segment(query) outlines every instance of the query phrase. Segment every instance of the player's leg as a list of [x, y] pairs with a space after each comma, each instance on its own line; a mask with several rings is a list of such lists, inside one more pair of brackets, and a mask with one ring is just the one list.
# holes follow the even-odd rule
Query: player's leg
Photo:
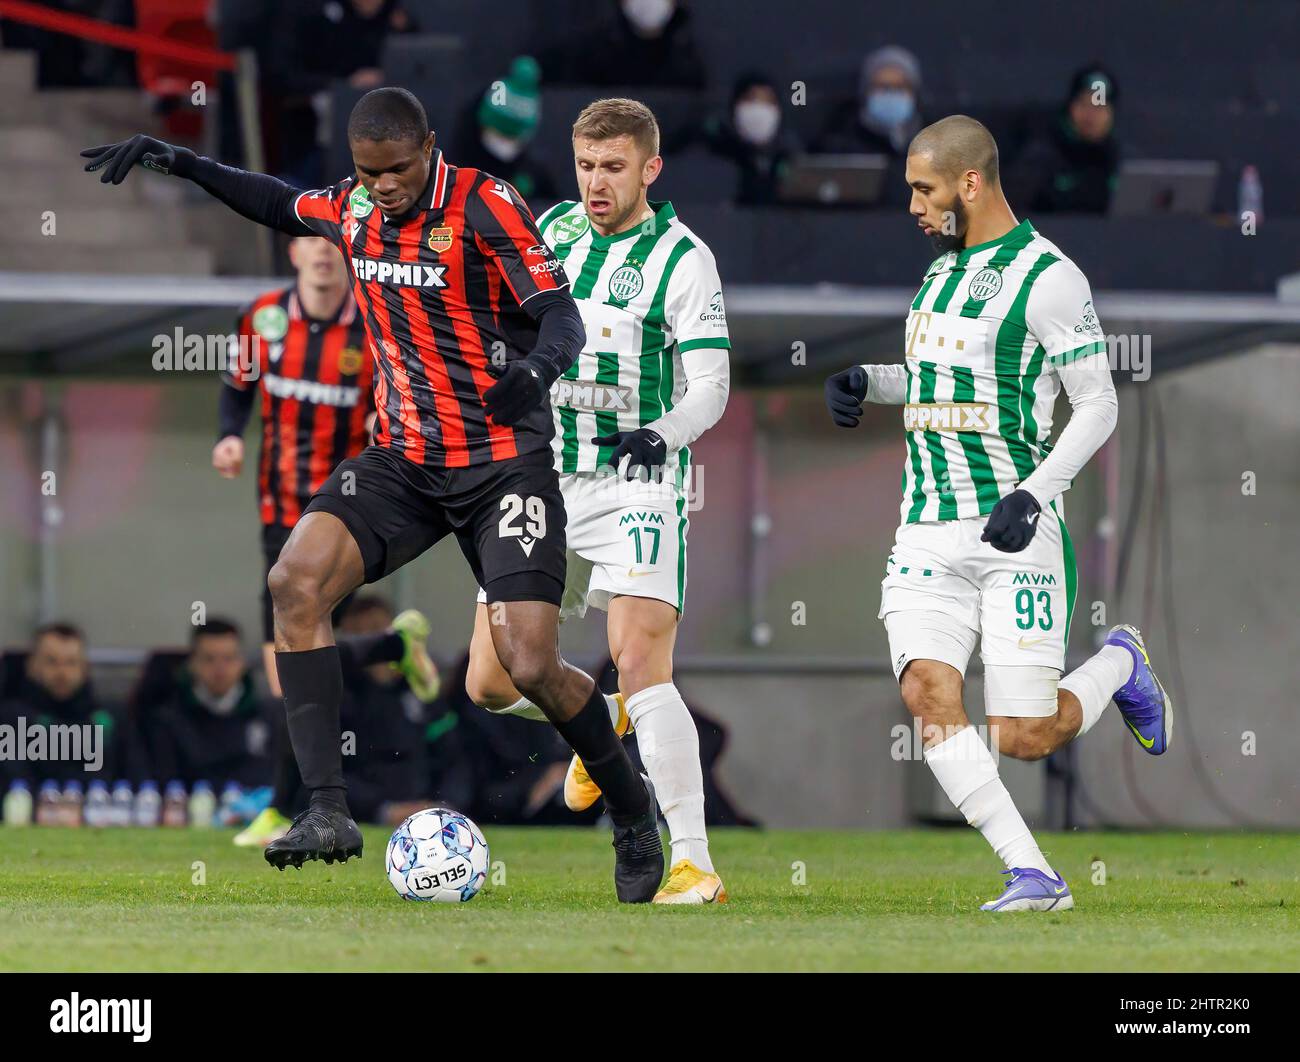
[[1113, 628], [1101, 649], [1071, 673], [1061, 678], [1077, 585], [1077, 570], [1068, 531], [1053, 507], [1041, 518], [1038, 533], [1022, 553], [992, 558], [982, 601], [983, 656], [986, 664], [986, 706], [990, 728], [997, 734], [1001, 753], [1031, 761], [1050, 755], [1066, 743], [1089, 732], [1114, 698], [1132, 732], [1146, 751], [1160, 755], [1167, 747], [1172, 727], [1172, 707], [1149, 662], [1139, 631], [1126, 625]]
[[604, 697], [592, 678], [561, 659], [558, 646], [559, 588], [557, 580], [554, 600], [503, 600], [497, 595], [511, 591], [488, 582], [489, 607], [495, 600], [503, 604], [501, 624], [488, 624], [497, 654], [514, 687], [542, 710], [582, 761], [602, 792], [614, 825], [616, 858], [615, 878], [618, 897], [622, 902], [648, 902], [657, 890], [663, 875], [663, 853], [652, 799], [611, 725]]
[[1086, 713], [1077, 695], [1060, 684], [1078, 577], [1066, 530], [1051, 507], [1040, 518], [1036, 534], [1024, 551], [1013, 554], [1002, 553], [973, 540], [973, 520], [962, 542], [974, 578], [981, 586], [982, 655], [985, 665], [985, 705], [990, 732], [1002, 754], [1025, 760], [1042, 759], [1091, 727], [1101, 712]]
[[[271, 802], [257, 814], [248, 825], [234, 836], [233, 843], [240, 847], [263, 847], [285, 835], [291, 824], [287, 815], [302, 784], [283, 716], [278, 716], [273, 723], [275, 732], [272, 736], [273, 781]], [[264, 672], [271, 695], [277, 702], [283, 698], [275, 663], [273, 604], [268, 581], [269, 576], [292, 529], [278, 524], [263, 524], [261, 535], [264, 565], [261, 593], [263, 632], [262, 656]]]
[[266, 847], [266, 858], [273, 866], [300, 865], [306, 859], [340, 860], [361, 852], [362, 838], [346, 807], [340, 736], [342, 661], [334, 640], [332, 613], [339, 602], [365, 582], [374, 582], [420, 554], [451, 530], [440, 512], [430, 510], [428, 477], [424, 470], [380, 448], [372, 447], [340, 463], [308, 505], [268, 578], [274, 604], [277, 665], [285, 697], [288, 730], [304, 786], [310, 792], [308, 810], [298, 817], [287, 835]]
[[[360, 550], [344, 522], [330, 512], [308, 512], [297, 525], [269, 578], [275, 609], [277, 667], [284, 693], [288, 731], [303, 783], [310, 793], [308, 816], [266, 849], [267, 860], [280, 868], [317, 857], [329, 860], [360, 854], [361, 838], [347, 810], [340, 743], [340, 709], [342, 694], [342, 673], [339, 652], [334, 642], [331, 614], [336, 603], [362, 583], [365, 572]], [[337, 845], [339, 832], [351, 843]]]
[[[490, 629], [492, 613], [484, 599], [476, 604], [474, 628], [471, 639], [466, 680], [466, 694], [475, 705], [495, 714], [513, 714], [545, 722], [547, 718], [543, 711], [519, 693], [513, 684], [509, 674], [498, 658]], [[504, 620], [504, 609], [499, 604], [495, 611], [498, 621]]]
[[585, 763], [603, 793], [614, 824], [615, 880], [620, 901], [648, 902], [658, 888], [663, 872], [663, 853], [652, 799], [614, 730], [603, 695], [590, 677], [561, 659], [558, 644], [559, 617], [566, 572], [566, 511], [549, 450], [527, 455], [458, 477], [460, 487], [444, 499], [462, 548], [483, 590], [489, 615], [488, 628], [496, 655], [515, 690], [541, 710]]
[[[472, 702], [493, 714], [512, 715], [544, 722], [548, 721], [544, 712], [516, 689], [497, 657], [490, 631], [490, 624], [502, 621], [503, 615], [499, 604], [491, 609], [487, 607], [485, 591], [479, 589], [466, 681], [466, 692]], [[591, 564], [570, 550], [567, 555], [565, 587], [561, 605], [561, 623], [568, 616], [585, 614], [587, 581], [591, 570]], [[612, 724], [621, 738], [629, 731], [629, 725], [620, 695], [605, 697]], [[600, 794], [598, 789], [581, 805], [568, 804], [572, 810], [580, 811], [590, 806]], [[569, 530], [574, 526], [570, 515]]]
[[[899, 686], [908, 711], [921, 722], [925, 760], [944, 792], [970, 825], [979, 830], [1011, 875], [1002, 896], [982, 908], [995, 911], [1065, 909], [1074, 905], [1065, 882], [1050, 867], [999, 775], [996, 761], [974, 727], [970, 725], [961, 704], [962, 674], [950, 663], [917, 657], [906, 662]], [[905, 641], [910, 624], [901, 619], [909, 614], [896, 612], [889, 619], [891, 649]]]
[[[637, 692], [657, 684], [671, 684], [673, 643], [685, 589], [685, 512], [677, 513], [682, 493], [671, 483], [626, 481], [613, 474], [567, 475], [560, 478], [568, 520], [567, 531], [569, 550], [562, 618], [584, 615], [590, 605], [610, 612], [608, 632], [611, 655], [619, 672], [620, 692], [607, 699], [616, 734], [623, 736], [635, 728], [627, 704], [629, 675], [624, 674], [618, 658], [643, 673], [653, 668], [660, 678], [638, 677], [632, 689]], [[583, 811], [597, 800], [601, 791], [576, 755], [566, 771], [564, 790], [566, 805], [575, 812]], [[650, 609], [643, 617], [636, 604], [622, 606], [626, 621], [616, 621], [612, 602], [620, 596], [640, 600], [656, 600], [664, 609]], [[657, 645], [622, 645], [635, 637], [639, 643], [650, 639], [653, 626]], [[636, 663], [649, 655], [655, 657], [650, 664]], [[643, 626], [646, 630], [639, 638], [632, 633]], [[643, 762], [650, 768], [642, 746]]]
[[637, 737], [641, 756], [670, 831], [671, 859], [669, 881], [654, 902], [692, 904], [727, 901], [726, 890], [711, 861], [704, 818], [704, 783], [696, 725], [673, 679], [673, 654], [679, 617], [676, 606], [655, 598], [617, 595], [609, 601], [608, 631], [611, 654], [618, 671], [620, 690]]
[[[900, 526], [882, 586], [881, 618], [885, 621], [893, 666], [905, 706], [921, 726], [924, 759], [947, 796], [969, 824], [979, 830], [1016, 881], [1019, 876], [1039, 876], [1065, 885], [1052, 871], [999, 776], [996, 760], [969, 722], [962, 702], [963, 676], [978, 633], [980, 593], [977, 586], [953, 570], [960, 566], [963, 520]], [[1067, 890], [1049, 897], [1006, 895], [984, 908], [994, 910], [1042, 909], [1073, 906]]]

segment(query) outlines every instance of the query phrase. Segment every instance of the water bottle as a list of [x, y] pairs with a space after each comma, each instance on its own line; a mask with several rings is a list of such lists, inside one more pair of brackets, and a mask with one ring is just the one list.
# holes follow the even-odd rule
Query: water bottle
[[132, 818], [133, 825], [140, 827], [155, 827], [159, 825], [161, 810], [161, 797], [156, 783], [150, 779], [142, 782], [136, 794]]
[[115, 827], [126, 827], [131, 826], [134, 797], [130, 783], [125, 780], [120, 780], [113, 785], [109, 824]]
[[243, 796], [243, 791], [240, 785], [234, 782], [228, 782], [222, 789], [219, 812], [217, 818], [217, 825], [225, 827], [236, 825], [242, 821], [237, 805]]
[[208, 828], [214, 825], [214, 820], [217, 804], [216, 798], [211, 786], [208, 782], [201, 780], [195, 783], [189, 800], [188, 815], [191, 827]]
[[43, 826], [55, 826], [60, 824], [61, 814], [61, 795], [58, 783], [52, 780], [47, 780], [42, 783], [38, 792], [38, 797], [36, 813], [36, 824]]
[[27, 783], [22, 780], [16, 780], [11, 785], [4, 799], [3, 806], [3, 819], [5, 825], [14, 827], [31, 825], [33, 810], [33, 798]]
[[1263, 221], [1262, 184], [1258, 169], [1253, 165], [1247, 165], [1242, 168], [1238, 191], [1238, 218], [1244, 221], [1244, 216], [1249, 210], [1257, 227]]
[[79, 781], [71, 780], [65, 784], [62, 794], [61, 824], [70, 827], [79, 827], [82, 823], [83, 801], [83, 788]]
[[187, 823], [187, 798], [184, 784], [178, 780], [172, 780], [165, 786], [162, 808], [161, 822], [164, 827], [184, 827]]
[[112, 809], [110, 792], [106, 783], [100, 780], [92, 781], [87, 790], [83, 814], [84, 824], [89, 827], [102, 828], [111, 824], [111, 815]]

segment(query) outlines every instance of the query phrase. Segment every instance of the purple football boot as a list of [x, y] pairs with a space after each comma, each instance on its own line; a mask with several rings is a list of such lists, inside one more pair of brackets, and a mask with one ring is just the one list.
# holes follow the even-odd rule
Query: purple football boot
[[993, 912], [1070, 910], [1074, 906], [1071, 892], [1063, 878], [1055, 877], [1033, 868], [1012, 868], [1002, 873], [1009, 875], [1002, 896], [981, 906], [981, 910]]
[[1113, 694], [1113, 699], [1122, 714], [1125, 723], [1146, 752], [1152, 755], [1164, 754], [1172, 736], [1173, 717], [1172, 702], [1152, 669], [1140, 630], [1130, 625], [1117, 625], [1108, 633], [1104, 644], [1122, 647], [1128, 651], [1135, 663], [1129, 681]]

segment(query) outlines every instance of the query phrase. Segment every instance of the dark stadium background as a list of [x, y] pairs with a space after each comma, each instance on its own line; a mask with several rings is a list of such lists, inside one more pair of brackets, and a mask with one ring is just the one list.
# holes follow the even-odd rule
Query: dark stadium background
[[[1029, 0], [984, 5], [693, 0], [687, 7], [706, 82], [701, 89], [549, 84], [546, 63], [612, 17], [613, 3], [402, 0], [423, 33], [388, 41], [384, 80], [416, 91], [447, 146], [463, 116], [520, 54], [542, 62], [541, 119], [532, 153], [570, 197], [568, 127], [581, 105], [601, 95], [637, 95], [657, 110], [669, 143], [703, 115], [725, 110], [736, 78], [757, 69], [781, 87], [789, 132], [808, 143], [857, 87], [862, 56], [881, 45], [902, 44], [920, 61], [922, 114], [970, 113], [990, 125], [1007, 164], [1061, 107], [1072, 73], [1096, 63], [1114, 75], [1119, 149], [1126, 159], [1213, 160], [1219, 174], [1204, 214], [1039, 214], [1012, 202], [1089, 275], [1105, 330], [1151, 344], [1150, 380], [1119, 372], [1120, 427], [1066, 497], [1082, 572], [1071, 652], [1085, 655], [1097, 631], [1125, 619], [1143, 626], [1167, 669], [1180, 710], [1180, 739], [1159, 771], [1143, 771], [1124, 729], [1107, 725], [1049, 767], [1003, 760], [1003, 778], [1034, 825], [1300, 826], [1294, 694], [1297, 677], [1295, 528], [1300, 517], [1300, 260], [1300, 6], [1281, 0], [1232, 3], [1100, 0], [1062, 12]], [[216, 380], [211, 374], [153, 372], [149, 338], [173, 330], [228, 332], [237, 305], [287, 266], [282, 250], [183, 183], [143, 174], [110, 191], [82, 173], [77, 150], [143, 130], [182, 140], [232, 163], [247, 164], [232, 75], [215, 78], [205, 107], [141, 91], [130, 53], [0, 20], [0, 161], [6, 174], [0, 223], [0, 643], [20, 651], [37, 622], [68, 618], [87, 630], [100, 692], [124, 698], [148, 649], [185, 643], [193, 601], [241, 622], [254, 657], [259, 569], [251, 467], [233, 484], [211, 472]], [[852, 439], [830, 427], [820, 399], [823, 376], [854, 361], [897, 360], [903, 309], [931, 256], [902, 207], [834, 210], [733, 204], [733, 167], [697, 146], [668, 156], [659, 194], [713, 247], [725, 285], [734, 338], [733, 389], [725, 419], [697, 445], [704, 505], [691, 522], [689, 593], [677, 654], [685, 698], [725, 726], [728, 743], [717, 772], [741, 808], [771, 826], [885, 827], [954, 817], [927, 774], [888, 756], [892, 728], [905, 723], [876, 613], [879, 581], [897, 518], [901, 446], [894, 417], [878, 410]], [[458, 552], [446, 544], [380, 588], [400, 605], [421, 606], [434, 618], [433, 651], [449, 670], [467, 646], [475, 588]], [[190, 40], [263, 58], [260, 118], [272, 118], [277, 52], [264, 36], [266, 4], [214, 3], [216, 24], [171, 27]], [[330, 85], [332, 145], [315, 160], [322, 184], [349, 172], [340, 127], [360, 89]], [[127, 24], [155, 5], [86, 1], [42, 6]], [[604, 625], [591, 619], [564, 632], [578, 663], [600, 664]], [[1254, 236], [1241, 233], [1244, 168], [1258, 170], [1264, 215]], [[966, 701], [977, 716], [981, 697], [976, 666]], [[57, 471], [57, 495], [41, 494], [41, 473]], [[57, 235], [42, 232], [43, 212], [54, 211]]]

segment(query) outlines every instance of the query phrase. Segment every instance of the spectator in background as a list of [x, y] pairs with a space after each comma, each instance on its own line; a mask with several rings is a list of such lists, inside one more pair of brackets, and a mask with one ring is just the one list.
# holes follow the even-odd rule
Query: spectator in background
[[869, 53], [862, 64], [858, 96], [836, 108], [822, 132], [813, 143], [812, 152], [822, 154], [880, 154], [890, 159], [880, 206], [905, 205], [910, 195], [904, 177], [907, 148], [912, 138], [924, 124], [920, 109], [922, 78], [919, 60], [910, 50], [898, 45], [888, 45]]
[[272, 111], [275, 124], [263, 133], [269, 150], [279, 150], [280, 158], [270, 160], [271, 168], [300, 186], [313, 187], [322, 183], [319, 128], [328, 130], [330, 90], [337, 81], [361, 91], [377, 88], [385, 81], [381, 65], [385, 43], [390, 34], [416, 32], [417, 23], [398, 0], [297, 0], [271, 5], [265, 39], [255, 43], [262, 73], [263, 97]]
[[784, 126], [780, 93], [775, 82], [764, 74], [750, 71], [738, 78], [733, 87], [729, 108], [725, 115], [714, 115], [696, 128], [688, 131], [679, 142], [668, 147], [668, 153], [676, 153], [700, 141], [711, 152], [734, 163], [737, 169], [737, 183], [733, 202], [748, 206], [776, 203], [780, 181], [790, 158], [798, 149], [793, 137]]
[[615, 8], [606, 24], [546, 57], [542, 65], [548, 82], [589, 85], [702, 89], [706, 83], [705, 67], [695, 43], [689, 13], [678, 0], [615, 0]]
[[533, 57], [520, 56], [513, 61], [506, 77], [494, 82], [463, 116], [459, 126], [456, 149], [449, 155], [456, 165], [483, 170], [512, 184], [538, 215], [540, 207], [549, 207], [558, 197], [555, 182], [546, 168], [530, 156], [529, 149], [540, 119], [540, 68]]
[[[26, 659], [25, 674], [14, 696], [0, 704], [0, 725], [12, 727], [15, 735], [24, 730], [30, 735], [34, 727], [46, 728], [45, 749], [54, 749], [48, 728], [63, 726], [101, 726], [91, 748], [83, 746], [83, 759], [48, 759], [34, 762], [25, 757], [30, 750], [30, 740], [21, 759], [13, 751], [0, 760], [0, 779], [5, 789], [11, 781], [23, 779], [34, 789], [42, 780], [77, 781], [84, 785], [94, 779], [113, 780], [120, 764], [121, 744], [120, 712], [100, 705], [91, 687], [85, 635], [78, 627], [61, 621], [38, 627]], [[86, 763], [99, 759], [98, 770], [86, 771]]]
[[1030, 140], [1008, 171], [1008, 194], [1028, 210], [1043, 213], [1106, 213], [1120, 163], [1120, 149], [1115, 133], [1116, 86], [1110, 73], [1097, 63], [1078, 70], [1071, 80], [1065, 105], [1053, 116], [1049, 128]]
[[[350, 734], [351, 750], [345, 743], [343, 765], [349, 803], [357, 821], [396, 825], [410, 814], [428, 806], [431, 791], [426, 743], [431, 724], [444, 714], [437, 702], [428, 704], [410, 690], [401, 672], [390, 662], [362, 664], [352, 652], [342, 654], [344, 693], [341, 709], [341, 727], [347, 743]], [[379, 595], [365, 594], [355, 597], [336, 627], [341, 638], [363, 639], [390, 634], [395, 615], [390, 604]], [[444, 731], [435, 727], [440, 738]]]
[[141, 722], [144, 750], [150, 775], [161, 783], [179, 779], [189, 787], [203, 779], [217, 789], [231, 780], [246, 788], [263, 786], [270, 782], [269, 725], [255, 692], [243, 653], [239, 629], [233, 622], [214, 618], [193, 629], [189, 656], [172, 694]]

